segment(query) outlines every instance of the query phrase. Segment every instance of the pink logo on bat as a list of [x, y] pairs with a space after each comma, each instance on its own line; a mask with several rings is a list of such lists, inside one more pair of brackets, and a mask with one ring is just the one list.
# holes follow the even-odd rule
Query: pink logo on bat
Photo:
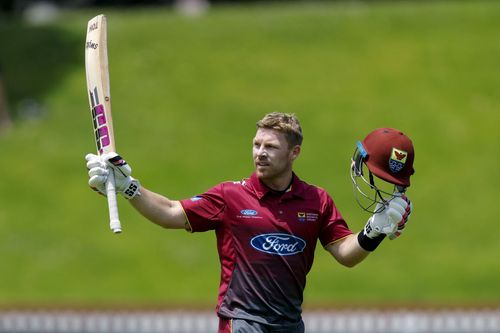
[[89, 92], [91, 101], [92, 111], [93, 124], [96, 144], [98, 152], [103, 153], [105, 147], [109, 146], [111, 143], [104, 107], [102, 104], [99, 104], [99, 99], [98, 95], [97, 88], [94, 88], [94, 91]]

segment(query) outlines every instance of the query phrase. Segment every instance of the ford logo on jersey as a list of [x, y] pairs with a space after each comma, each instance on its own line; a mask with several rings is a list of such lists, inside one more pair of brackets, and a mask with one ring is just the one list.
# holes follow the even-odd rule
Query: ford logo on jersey
[[283, 256], [288, 255], [293, 255], [302, 252], [306, 246], [306, 242], [302, 239], [296, 236], [290, 234], [276, 233], [272, 233], [268, 234], [264, 234], [253, 237], [250, 242], [253, 248], [262, 252]]
[[241, 210], [240, 213], [245, 216], [254, 216], [258, 214], [259, 213], [255, 210], [249, 209], [243, 209], [245, 210]]

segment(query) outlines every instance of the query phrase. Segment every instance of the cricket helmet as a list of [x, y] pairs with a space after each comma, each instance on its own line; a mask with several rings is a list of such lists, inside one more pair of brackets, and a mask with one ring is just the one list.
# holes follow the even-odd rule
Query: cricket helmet
[[[356, 142], [356, 148], [352, 159], [351, 170], [351, 177], [354, 187], [357, 191], [356, 196], [358, 202], [363, 209], [372, 212], [372, 207], [378, 203], [384, 204], [393, 199], [395, 196], [402, 195], [410, 185], [410, 176], [414, 174], [413, 162], [414, 160], [414, 150], [412, 141], [402, 132], [393, 128], [379, 128], [369, 133], [364, 140]], [[387, 190], [381, 188], [375, 184], [375, 176], [393, 186], [393, 190]], [[369, 204], [365, 205], [361, 204], [358, 198], [358, 193], [369, 199]], [[366, 189], [373, 190], [374, 194], [373, 196], [368, 195]], [[368, 169], [368, 179], [365, 178], [366, 169]], [[357, 182], [360, 178], [363, 182]]]

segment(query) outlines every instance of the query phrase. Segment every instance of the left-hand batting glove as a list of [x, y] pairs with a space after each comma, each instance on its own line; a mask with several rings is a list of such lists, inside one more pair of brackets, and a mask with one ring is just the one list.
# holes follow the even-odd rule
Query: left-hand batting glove
[[[412, 205], [406, 196], [397, 196], [386, 204], [385, 208], [381, 212], [372, 215], [365, 226], [364, 233], [370, 238], [374, 238], [382, 234], [389, 235], [394, 235], [394, 238], [400, 235], [402, 230], [403, 230], [412, 210]], [[382, 204], [378, 203], [376, 208], [377, 212], [381, 208]]]
[[401, 220], [398, 222], [396, 230], [392, 233], [388, 233], [389, 239], [393, 240], [400, 236], [404, 230], [409, 219], [413, 209], [413, 205], [412, 203], [407, 197], [403, 195], [403, 196], [399, 197], [404, 200], [407, 204], [406, 208]]
[[[381, 212], [373, 214], [368, 221], [363, 230], [358, 235], [359, 244], [367, 251], [373, 251], [382, 241], [387, 234], [391, 240], [400, 236], [412, 211], [412, 205], [406, 196], [400, 195], [391, 200], [387, 203]], [[383, 208], [383, 203], [378, 203], [376, 207], [376, 212]]]
[[88, 184], [94, 190], [106, 196], [106, 187], [105, 185], [110, 171], [114, 173], [116, 191], [121, 194], [127, 199], [131, 199], [137, 195], [140, 195], [140, 185], [139, 181], [131, 176], [132, 168], [117, 153], [112, 152], [103, 155], [87, 154], [86, 156], [89, 179]]

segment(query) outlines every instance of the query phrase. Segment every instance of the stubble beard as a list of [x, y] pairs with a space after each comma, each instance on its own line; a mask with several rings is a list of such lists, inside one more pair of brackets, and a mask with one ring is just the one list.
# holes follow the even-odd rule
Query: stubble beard
[[[277, 168], [271, 164], [263, 168], [256, 165], [256, 173], [258, 178], [268, 186], [272, 188], [278, 184], [275, 183], [280, 183], [280, 181], [291, 173], [291, 166], [288, 164], [286, 164], [281, 167]], [[288, 182], [288, 179], [284, 180]]]

